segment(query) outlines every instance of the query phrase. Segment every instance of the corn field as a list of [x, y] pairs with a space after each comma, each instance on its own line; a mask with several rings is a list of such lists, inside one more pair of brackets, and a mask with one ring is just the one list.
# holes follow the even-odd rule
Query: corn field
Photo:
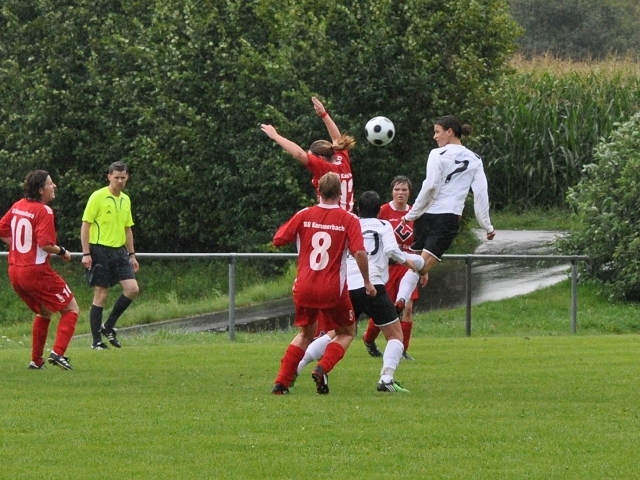
[[612, 59], [600, 62], [576, 63], [545, 58], [527, 61], [517, 58], [513, 63], [516, 73], [505, 79], [496, 92], [496, 104], [489, 109], [485, 125], [476, 125], [476, 149], [483, 158], [489, 182], [492, 207], [499, 209], [506, 207], [516, 208], [563, 206], [567, 189], [580, 181], [583, 166], [593, 162], [593, 149], [602, 138], [606, 138], [616, 122], [628, 121], [633, 114], [640, 110], [640, 64], [630, 60]]

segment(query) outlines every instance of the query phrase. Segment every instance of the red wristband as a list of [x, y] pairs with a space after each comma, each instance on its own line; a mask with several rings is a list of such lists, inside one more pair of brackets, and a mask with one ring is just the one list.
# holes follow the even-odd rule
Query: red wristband
[[324, 119], [327, 115], [328, 117], [328, 113], [326, 110], [321, 114], [319, 114], [319, 117], [322, 119]]

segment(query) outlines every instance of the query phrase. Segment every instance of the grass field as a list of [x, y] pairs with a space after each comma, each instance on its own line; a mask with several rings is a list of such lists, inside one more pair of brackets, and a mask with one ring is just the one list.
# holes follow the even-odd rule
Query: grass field
[[152, 335], [127, 338], [122, 350], [94, 351], [87, 348], [72, 348], [69, 354], [75, 369], [72, 373], [50, 367], [44, 371], [27, 371], [28, 346], [12, 345], [1, 349], [3, 409], [0, 414], [2, 478], [43, 478], [62, 475], [72, 479], [99, 478], [313, 478], [317, 479], [392, 478], [520, 479], [637, 478], [637, 445], [640, 440], [640, 410], [637, 385], [640, 339], [637, 335], [444, 338], [415, 337], [411, 349], [416, 361], [402, 361], [396, 376], [411, 392], [407, 394], [387, 394], [375, 392], [381, 361], [367, 356], [359, 339], [330, 376], [330, 395], [318, 397], [308, 372], [299, 379], [290, 396], [276, 397], [268, 393], [291, 333], [240, 334], [234, 344], [223, 334], [184, 334], [163, 332]]
[[[37, 479], [60, 476], [70, 479], [104, 478], [223, 479], [387, 479], [563, 479], [638, 478], [636, 446], [640, 440], [640, 407], [637, 382], [640, 317], [637, 304], [610, 303], [587, 284], [578, 285], [578, 335], [570, 335], [570, 287], [568, 281], [550, 288], [511, 299], [473, 306], [473, 337], [464, 337], [464, 309], [443, 310], [417, 315], [410, 351], [417, 360], [401, 362], [396, 377], [411, 393], [394, 395], [374, 391], [382, 361], [368, 357], [359, 337], [330, 377], [331, 394], [318, 397], [308, 371], [299, 379], [290, 396], [274, 397], [269, 393], [283, 353], [294, 332], [236, 333], [236, 342], [230, 342], [227, 334], [161, 332], [136, 336], [121, 336], [124, 348], [93, 352], [85, 339], [75, 339], [67, 352], [75, 371], [27, 371], [30, 354], [30, 315], [22, 322], [2, 325], [0, 344], [0, 381], [3, 407], [0, 413], [0, 479]], [[157, 309], [182, 311], [174, 300], [150, 306], [140, 300], [141, 313], [127, 312], [131, 323], [141, 323]], [[182, 274], [174, 274], [171, 285], [154, 288], [157, 298], [183, 296], [194, 302], [198, 295], [180, 291]], [[250, 298], [290, 288], [290, 281], [280, 281], [278, 289], [266, 282]], [[87, 332], [86, 319], [77, 332]], [[160, 282], [161, 274], [148, 279]]]
[[637, 478], [635, 449], [640, 437], [637, 352], [640, 346], [638, 306], [631, 304], [609, 304], [588, 285], [579, 286], [578, 335], [569, 335], [569, 281], [528, 295], [473, 307], [473, 338], [464, 338], [464, 309], [435, 311], [417, 316], [410, 350], [416, 361], [402, 361], [396, 376], [411, 392], [403, 396], [375, 392], [381, 361], [367, 356], [359, 338], [330, 376], [331, 394], [318, 397], [308, 372], [299, 379], [290, 396], [274, 397], [269, 392], [283, 352], [294, 332], [238, 333], [233, 343], [226, 334], [165, 332], [123, 337], [124, 348], [93, 352], [80, 340], [73, 341], [68, 353], [75, 370], [69, 373], [50, 367], [45, 371], [28, 371], [29, 340], [26, 336], [0, 339], [3, 405], [0, 417], [2, 478], [39, 478], [62, 470], [67, 478], [376, 478], [537, 479], [560, 478]]

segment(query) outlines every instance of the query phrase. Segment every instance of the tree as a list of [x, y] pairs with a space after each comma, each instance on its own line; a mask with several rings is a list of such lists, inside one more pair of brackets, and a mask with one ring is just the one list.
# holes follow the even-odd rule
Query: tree
[[[292, 212], [315, 201], [309, 175], [259, 131], [260, 123], [273, 123], [282, 133], [305, 147], [314, 139], [327, 137], [322, 123], [314, 116], [309, 97], [315, 94], [322, 97], [341, 129], [351, 132], [359, 142], [353, 154], [357, 192], [373, 188], [386, 193], [390, 179], [401, 172], [421, 181], [434, 118], [451, 112], [478, 122], [513, 48], [517, 27], [510, 18], [506, 0], [249, 0], [137, 0], [129, 2], [88, 0], [40, 1], [6, 0], [0, 10], [0, 159], [6, 183], [14, 186], [0, 198], [3, 207], [11, 204], [23, 177], [31, 168], [46, 168], [55, 176], [60, 195], [56, 201], [62, 242], [78, 246], [80, 215], [90, 192], [105, 183], [106, 168], [114, 160], [126, 161], [131, 168], [129, 191], [133, 202], [139, 251], [253, 251], [270, 241], [272, 233]], [[381, 113], [393, 119], [398, 135], [389, 147], [377, 148], [366, 143], [363, 128], [366, 120]]]
[[572, 232], [559, 243], [561, 251], [568, 254], [589, 255], [593, 265], [592, 270], [586, 274], [605, 288], [614, 297], [636, 301], [640, 299], [640, 122], [640, 111], [625, 123], [619, 124], [608, 140], [597, 146], [595, 153], [596, 163], [584, 167], [585, 178], [574, 188], [569, 190], [567, 200], [579, 222], [579, 228]]

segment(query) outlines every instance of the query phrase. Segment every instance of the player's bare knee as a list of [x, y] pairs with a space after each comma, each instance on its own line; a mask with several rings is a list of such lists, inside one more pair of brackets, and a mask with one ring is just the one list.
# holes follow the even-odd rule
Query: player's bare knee
[[394, 321], [396, 322], [384, 326], [380, 328], [386, 340], [388, 341], [396, 339], [396, 340], [403, 341], [403, 334], [401, 326], [399, 321]]
[[122, 284], [123, 290], [123, 294], [128, 298], [132, 300], [136, 298], [140, 291], [139, 286], [135, 280], [133, 281], [123, 281]]
[[134, 289], [127, 289], [124, 293], [126, 297], [132, 300], [138, 296], [140, 292], [139, 287], [135, 286], [137, 287]]
[[62, 310], [63, 314], [65, 312], [72, 312], [78, 314], [79, 314], [79, 307], [77, 302], [75, 298]]
[[355, 336], [355, 324], [351, 324], [353, 325], [346, 326], [342, 326], [338, 328], [335, 330], [336, 336], [341, 335], [353, 337]]
[[317, 329], [317, 322], [312, 324], [301, 328], [297, 336], [300, 343], [308, 346], [313, 340], [315, 336], [315, 333]]
[[92, 304], [99, 307], [104, 307], [107, 298], [108, 290], [105, 288], [99, 287], [95, 287], [94, 290], [94, 294]]

